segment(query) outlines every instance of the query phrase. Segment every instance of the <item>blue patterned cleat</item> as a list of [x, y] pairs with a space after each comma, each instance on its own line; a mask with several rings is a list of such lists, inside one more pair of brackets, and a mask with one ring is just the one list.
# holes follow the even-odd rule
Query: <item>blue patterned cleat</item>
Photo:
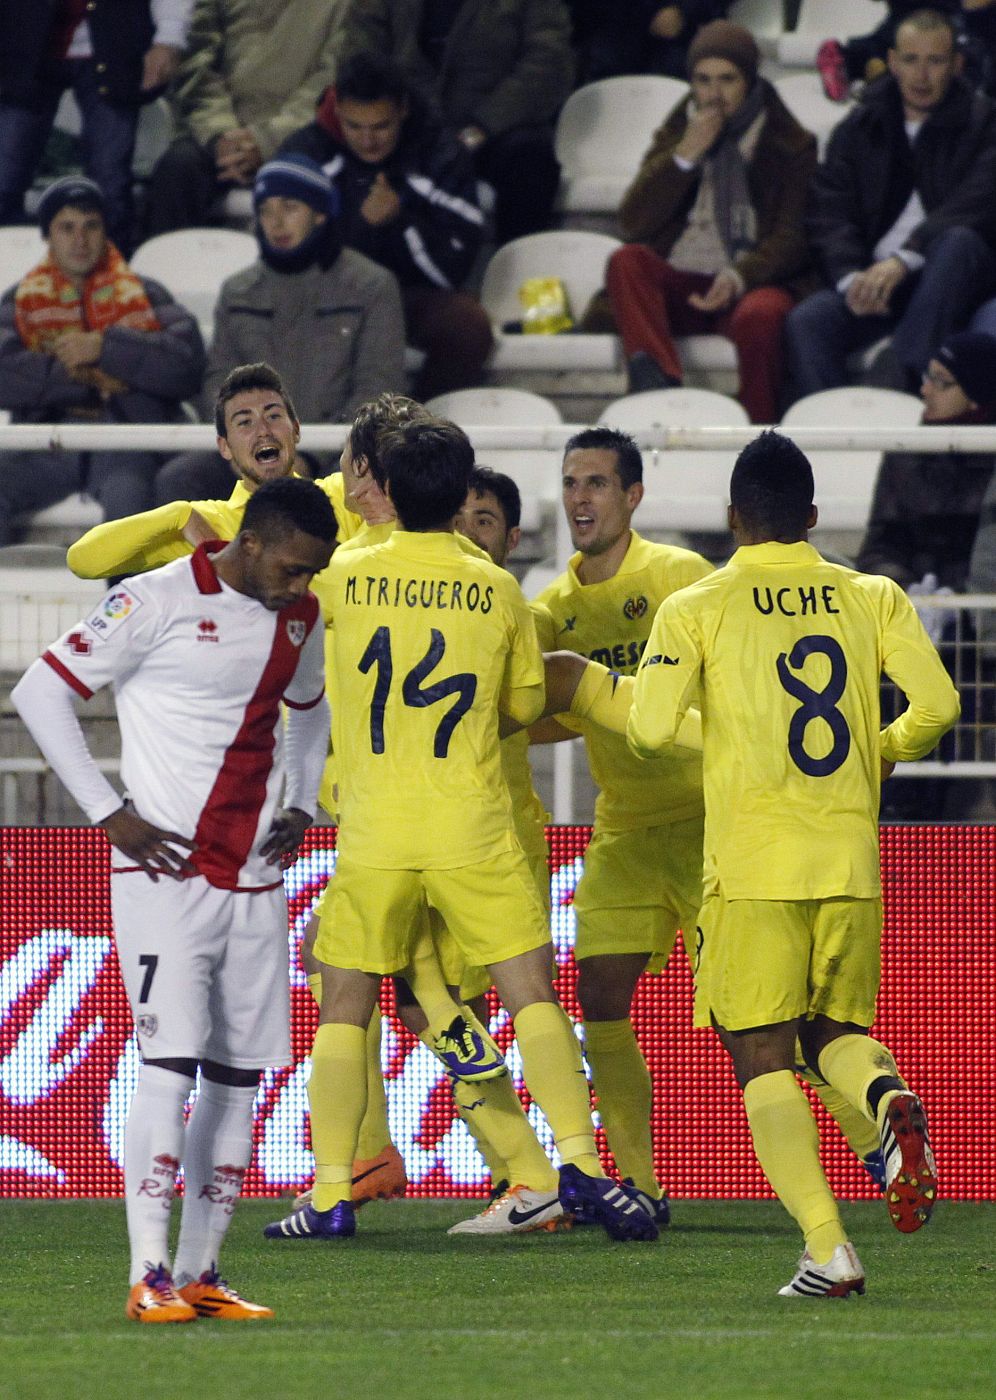
[[356, 1234], [355, 1210], [351, 1201], [342, 1201], [328, 1211], [318, 1211], [309, 1203], [279, 1221], [271, 1223], [264, 1228], [264, 1237], [272, 1239], [319, 1239], [350, 1238]]
[[885, 1158], [880, 1148], [862, 1159], [862, 1164], [880, 1191], [884, 1193], [886, 1182], [886, 1171]]
[[485, 1080], [501, 1077], [507, 1073], [507, 1065], [499, 1047], [486, 1032], [473, 1025], [462, 1016], [457, 1016], [445, 1031], [432, 1042], [432, 1049], [436, 1056], [452, 1076], [463, 1081]]
[[590, 1176], [582, 1172], [576, 1165], [569, 1163], [561, 1167], [559, 1194], [561, 1203], [565, 1211], [577, 1216], [579, 1208], [586, 1211], [604, 1228], [611, 1238], [621, 1241], [653, 1241], [659, 1237], [656, 1223], [626, 1189], [608, 1178]]
[[655, 1222], [659, 1228], [669, 1226], [671, 1219], [671, 1215], [669, 1199], [665, 1192], [659, 1197], [653, 1197], [636, 1187], [632, 1178], [625, 1178], [622, 1184], [637, 1202]]

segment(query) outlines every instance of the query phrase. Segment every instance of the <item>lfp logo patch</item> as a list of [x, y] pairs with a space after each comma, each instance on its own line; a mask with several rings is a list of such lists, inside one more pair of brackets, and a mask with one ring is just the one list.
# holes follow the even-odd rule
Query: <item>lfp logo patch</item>
[[120, 621], [127, 617], [137, 605], [137, 600], [128, 590], [121, 588], [112, 592], [105, 598], [102, 611], [105, 617], [111, 621]]
[[107, 594], [96, 613], [88, 619], [85, 625], [98, 639], [105, 639], [119, 626], [135, 613], [141, 605], [141, 600], [132, 590], [122, 587], [118, 587]]

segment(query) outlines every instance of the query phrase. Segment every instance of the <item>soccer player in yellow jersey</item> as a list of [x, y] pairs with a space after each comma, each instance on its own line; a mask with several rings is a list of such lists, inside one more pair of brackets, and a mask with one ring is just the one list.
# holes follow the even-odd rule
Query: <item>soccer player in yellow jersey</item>
[[[658, 972], [668, 960], [679, 927], [691, 934], [701, 899], [702, 821], [701, 755], [685, 748], [652, 763], [635, 758], [623, 737], [592, 724], [581, 724], [593, 777], [599, 788], [594, 832], [574, 901], [577, 925], [578, 996], [585, 1026], [585, 1046], [604, 1128], [622, 1178], [630, 1180], [657, 1221], [667, 1221], [668, 1204], [655, 1175], [651, 1138], [652, 1082], [629, 1017], [639, 976], [648, 968]], [[631, 436], [606, 427], [579, 432], [566, 445], [562, 476], [563, 502], [576, 552], [563, 574], [538, 595], [553, 620], [551, 634], [539, 626], [542, 648], [566, 647], [625, 675], [635, 673], [657, 608], [668, 595], [711, 573], [711, 564], [692, 551], [643, 541], [630, 525], [643, 494], [641, 454]]]
[[[106, 577], [156, 568], [191, 551], [207, 539], [232, 539], [237, 535], [243, 510], [252, 492], [265, 481], [299, 473], [297, 451], [301, 430], [292, 402], [275, 369], [263, 363], [234, 368], [219, 389], [214, 412], [218, 451], [228, 460], [237, 479], [231, 496], [225, 501], [178, 501], [125, 519], [106, 522], [90, 530], [66, 552], [68, 566], [80, 577]], [[314, 483], [329, 497], [336, 516], [339, 543], [362, 529], [363, 519], [347, 502], [343, 477], [337, 472]], [[319, 580], [313, 590], [321, 603]]]
[[[466, 498], [474, 450], [456, 425], [414, 423], [386, 435], [379, 444], [387, 488], [401, 525], [381, 544], [345, 552], [331, 566], [333, 738], [338, 768], [340, 825], [338, 868], [314, 952], [324, 965], [321, 1019], [314, 1045], [309, 1096], [336, 1104], [337, 1112], [312, 1121], [317, 1175], [312, 1203], [266, 1229], [268, 1237], [347, 1236], [355, 1231], [350, 1179], [357, 1132], [365, 1108], [364, 1038], [382, 976], [404, 969], [412, 954], [418, 911], [427, 900], [441, 913], [467, 964], [487, 966], [516, 1029], [527, 1085], [548, 1119], [562, 1159], [560, 1194], [565, 1209], [582, 1200], [615, 1239], [654, 1239], [657, 1226], [631, 1196], [604, 1177], [595, 1148], [587, 1090], [576, 1039], [550, 985], [552, 951], [546, 915], [516, 836], [498, 749], [498, 709], [525, 723], [539, 714], [544, 700], [543, 664], [531, 615], [513, 578], [489, 560], [467, 555], [454, 538], [451, 521]], [[432, 823], [409, 819], [412, 792]]]
[[[695, 1019], [720, 1031], [741, 1085], [756, 1154], [772, 1186], [805, 1235], [805, 1250], [796, 1273], [779, 1294], [789, 1297], [841, 1296], [864, 1291], [864, 1274], [820, 1165], [816, 1124], [793, 1073], [797, 1036], [807, 1063], [881, 1131], [889, 1215], [900, 1231], [915, 1231], [928, 1220], [936, 1198], [936, 1178], [923, 1105], [902, 1079], [890, 1051], [869, 1036], [880, 977], [881, 900], [878, 819], [881, 774], [927, 753], [958, 718], [959, 698], [905, 593], [892, 581], [827, 563], [807, 541], [817, 517], [811, 464], [791, 440], [769, 431], [743, 449], [732, 472], [729, 517], [738, 548], [727, 566], [663, 603], [637, 676], [628, 734], [635, 753], [649, 757], [668, 751], [685, 706], [697, 696], [702, 712], [706, 809], [704, 896], [698, 935]], [[908, 708], [881, 730], [879, 688], [883, 670], [908, 697]]]

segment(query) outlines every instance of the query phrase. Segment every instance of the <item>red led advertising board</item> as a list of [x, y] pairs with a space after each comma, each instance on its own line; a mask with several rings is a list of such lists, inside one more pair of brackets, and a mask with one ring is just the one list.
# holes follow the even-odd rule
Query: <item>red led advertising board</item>
[[[15, 1197], [119, 1196], [123, 1125], [138, 1068], [130, 1015], [117, 970], [109, 915], [106, 838], [96, 830], [9, 828], [0, 830], [0, 1195]], [[885, 827], [881, 846], [886, 906], [882, 989], [876, 1033], [892, 1048], [904, 1074], [928, 1104], [944, 1197], [996, 1200], [994, 1053], [996, 1046], [996, 947], [993, 886], [996, 827]], [[691, 980], [680, 949], [663, 975], [641, 980], [633, 1017], [655, 1083], [654, 1140], [660, 1180], [677, 1197], [760, 1198], [772, 1195], [753, 1157], [741, 1102], [726, 1059], [711, 1032], [691, 1028]], [[255, 1151], [245, 1188], [247, 1195], [276, 1195], [309, 1181], [312, 1168], [307, 1121], [307, 1055], [317, 1015], [295, 954], [311, 906], [335, 866], [334, 831], [311, 831], [300, 859], [286, 874], [291, 916], [293, 1066], [267, 1072], [256, 1103]], [[404, 1157], [414, 1196], [479, 1196], [487, 1192], [487, 1171], [456, 1115], [441, 1066], [396, 1022], [386, 984], [383, 1057], [392, 1135]], [[591, 829], [586, 826], [549, 828], [553, 935], [563, 1004], [576, 1022], [573, 899]], [[824, 1159], [834, 1190], [844, 1198], [872, 1197], [875, 1190], [831, 1124], [821, 1117]], [[492, 1026], [521, 1088], [521, 1067], [507, 1015], [494, 1003]], [[529, 1113], [548, 1146], [546, 1122], [532, 1105]]]

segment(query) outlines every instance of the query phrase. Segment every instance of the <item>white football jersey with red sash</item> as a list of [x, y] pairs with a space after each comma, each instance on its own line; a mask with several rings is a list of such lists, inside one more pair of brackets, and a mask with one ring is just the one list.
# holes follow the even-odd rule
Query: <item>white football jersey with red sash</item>
[[283, 785], [281, 701], [295, 708], [309, 708], [320, 702], [324, 688], [323, 638], [317, 601], [311, 594], [277, 613], [221, 582], [209, 556], [225, 546], [215, 541], [185, 558], [111, 588], [90, 618], [70, 629], [42, 658], [84, 699], [108, 683], [113, 684], [122, 739], [122, 779], [138, 813], [154, 824], [192, 839], [198, 847], [192, 861], [209, 883], [224, 890], [274, 888], [276, 869], [258, 855], [276, 811]]

